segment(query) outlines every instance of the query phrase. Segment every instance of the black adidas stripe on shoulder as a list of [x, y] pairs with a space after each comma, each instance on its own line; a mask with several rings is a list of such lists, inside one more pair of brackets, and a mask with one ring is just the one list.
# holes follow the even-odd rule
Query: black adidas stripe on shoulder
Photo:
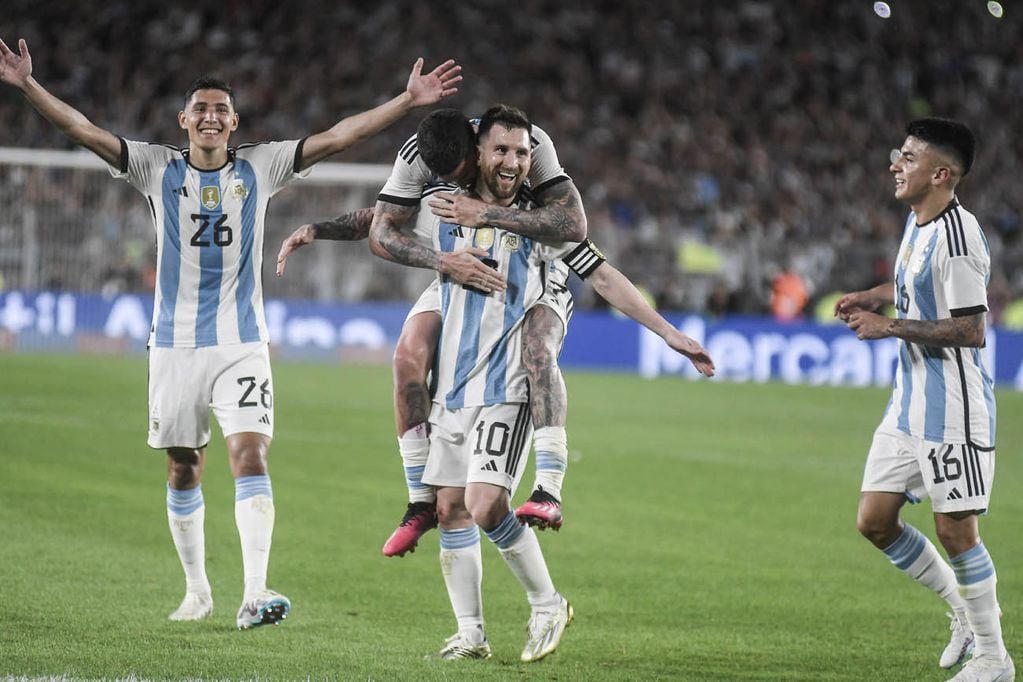
[[457, 185], [450, 183], [440, 183], [438, 184], [433, 184], [425, 185], [423, 189], [422, 197], [427, 197], [440, 192], [455, 192], [459, 189]]
[[419, 155], [417, 143], [417, 135], [413, 134], [404, 144], [399, 151], [399, 156], [409, 164], [411, 165]]
[[946, 241], [950, 257], [967, 256], [969, 255], [962, 218], [957, 206], [951, 206], [942, 216], [945, 232]]
[[587, 238], [576, 248], [570, 253], [562, 259], [572, 271], [576, 273], [580, 278], [585, 279], [595, 271], [606, 259], [599, 249], [595, 246], [591, 240]]

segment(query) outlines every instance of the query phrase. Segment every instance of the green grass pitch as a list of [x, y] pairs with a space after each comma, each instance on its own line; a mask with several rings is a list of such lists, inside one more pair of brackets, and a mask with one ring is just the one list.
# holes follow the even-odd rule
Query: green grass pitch
[[[242, 587], [240, 555], [233, 518], [233, 490], [219, 433], [209, 449], [206, 479], [208, 565], [216, 606], [212, 619], [198, 623], [172, 623], [165, 618], [182, 597], [184, 580], [165, 524], [165, 457], [145, 447], [146, 367], [140, 358], [0, 355], [0, 604], [0, 677], [188, 679], [501, 680], [944, 680], [950, 675], [936, 666], [948, 633], [942, 602], [891, 567], [854, 529], [854, 516], [863, 459], [887, 397], [886, 391], [637, 379], [630, 376], [569, 373], [571, 463], [565, 487], [565, 528], [540, 537], [556, 586], [573, 601], [577, 615], [555, 655], [535, 665], [518, 663], [528, 611], [523, 593], [486, 539], [484, 599], [493, 659], [450, 663], [423, 659], [455, 631], [437, 561], [437, 532], [426, 535], [417, 553], [401, 560], [382, 557], [380, 546], [401, 516], [406, 494], [392, 426], [389, 368], [278, 363], [275, 367], [277, 431], [270, 461], [277, 515], [269, 585], [292, 598], [294, 609], [284, 626], [240, 632], [233, 627]], [[1004, 629], [1010, 652], [1023, 662], [1023, 543], [1019, 543], [1023, 503], [1023, 394], [1000, 392], [998, 475], [992, 510], [981, 529], [997, 565]], [[928, 507], [907, 509], [906, 518], [934, 538]]]

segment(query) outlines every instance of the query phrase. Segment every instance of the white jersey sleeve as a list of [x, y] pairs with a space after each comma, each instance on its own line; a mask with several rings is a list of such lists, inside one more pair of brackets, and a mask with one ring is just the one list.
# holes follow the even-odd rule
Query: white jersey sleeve
[[946, 211], [941, 218], [944, 239], [937, 239], [935, 246], [935, 268], [951, 317], [964, 316], [988, 311], [987, 288], [990, 270], [990, 258], [985, 238], [974, 216], [965, 210]]
[[402, 146], [396, 158], [390, 175], [378, 196], [377, 200], [404, 206], [418, 206], [423, 193], [424, 186], [430, 183], [435, 176], [423, 160], [417, 146], [417, 135], [412, 135]]
[[571, 180], [560, 163], [556, 149], [550, 136], [539, 126], [533, 125], [531, 139], [531, 167], [528, 177], [533, 195], [541, 193], [547, 188], [560, 182]]

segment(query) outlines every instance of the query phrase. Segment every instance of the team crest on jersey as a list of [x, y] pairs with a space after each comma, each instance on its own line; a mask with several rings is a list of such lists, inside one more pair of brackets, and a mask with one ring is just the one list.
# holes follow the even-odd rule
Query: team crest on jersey
[[913, 244], [908, 244], [904, 253], [901, 264], [904, 269], [907, 268], [913, 251]]
[[502, 236], [501, 244], [504, 251], [512, 252], [516, 251], [521, 244], [519, 235], [513, 234], [506, 234]]
[[229, 196], [236, 200], [243, 200], [248, 196], [249, 191], [242, 178], [234, 178], [231, 182], [229, 188]]
[[220, 188], [217, 186], [203, 186], [201, 189], [201, 202], [204, 207], [211, 210], [217, 208], [221, 202]]
[[487, 226], [479, 228], [476, 230], [474, 238], [474, 246], [484, 249], [488, 249], [494, 244], [495, 238], [495, 228]]

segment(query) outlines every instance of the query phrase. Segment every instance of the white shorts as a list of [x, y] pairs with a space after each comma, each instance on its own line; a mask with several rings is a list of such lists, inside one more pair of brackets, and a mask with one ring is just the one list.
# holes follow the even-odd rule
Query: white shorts
[[[544, 305], [550, 308], [557, 314], [563, 325], [563, 329], [567, 331], [574, 304], [571, 293], [566, 284], [567, 277], [562, 277], [560, 271], [555, 271], [549, 278], [548, 283], [541, 297], [534, 305]], [[419, 297], [406, 317], [406, 321], [416, 315], [426, 312], [430, 312], [441, 315], [441, 307], [439, 279], [435, 278]]]
[[268, 347], [264, 341], [240, 344], [199, 348], [165, 348], [153, 347], [149, 349], [149, 422], [148, 445], [159, 450], [171, 447], [199, 448], [208, 445], [211, 435], [209, 414], [212, 410], [225, 437], [236, 433], [257, 432], [272, 438], [274, 421], [273, 390]]
[[988, 508], [994, 475], [995, 450], [981, 450], [969, 444], [932, 442], [913, 437], [900, 431], [878, 428], [875, 432], [865, 467], [861, 491], [905, 494], [910, 501], [917, 502], [927, 496], [931, 498], [933, 511], [943, 513], [970, 511], [983, 512]]
[[465, 487], [469, 483], [488, 483], [503, 487], [513, 496], [522, 476], [529, 453], [533, 430], [528, 403], [511, 403], [480, 407], [468, 407], [452, 411], [435, 402], [430, 415], [430, 452], [422, 479], [424, 483], [436, 487]]

